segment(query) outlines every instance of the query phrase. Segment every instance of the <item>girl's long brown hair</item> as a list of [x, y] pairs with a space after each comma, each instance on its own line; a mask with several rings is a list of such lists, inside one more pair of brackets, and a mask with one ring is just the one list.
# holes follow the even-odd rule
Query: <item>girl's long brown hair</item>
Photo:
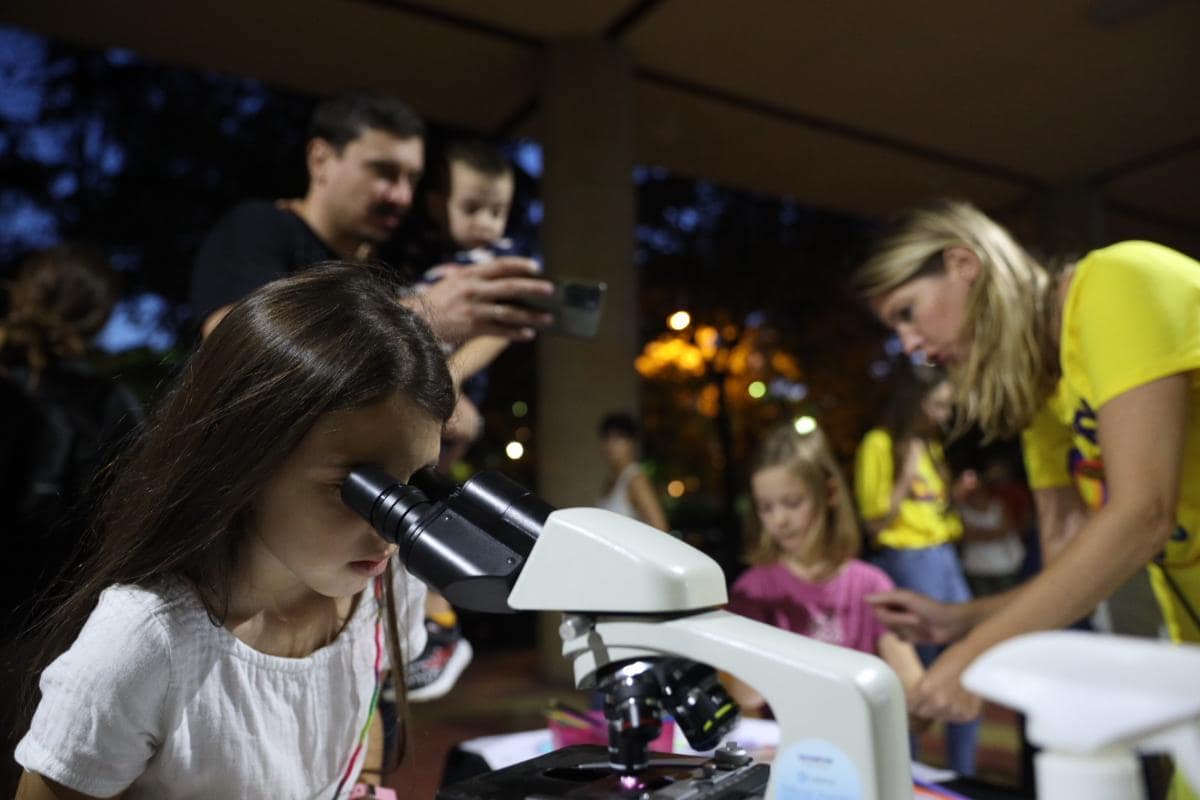
[[[445, 422], [454, 407], [454, 391], [440, 346], [424, 322], [399, 303], [404, 290], [379, 268], [333, 262], [272, 282], [238, 303], [195, 352], [136, 443], [117, 463], [95, 522], [93, 555], [69, 577], [71, 587], [45, 625], [45, 644], [27, 692], [27, 722], [36, 694], [36, 675], [74, 640], [104, 589], [114, 584], [150, 585], [167, 576], [183, 576], [203, 597], [214, 624], [221, 624], [229, 608], [232, 570], [255, 496], [319, 418], [332, 411], [369, 405], [399, 391], [433, 418]], [[405, 663], [389, 581], [386, 615], [392, 666], [400, 674]]]

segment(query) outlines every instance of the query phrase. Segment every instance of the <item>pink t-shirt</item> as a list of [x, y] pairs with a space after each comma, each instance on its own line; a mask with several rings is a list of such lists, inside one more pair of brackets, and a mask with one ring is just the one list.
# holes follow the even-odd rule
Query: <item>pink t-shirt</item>
[[855, 559], [850, 561], [834, 576], [823, 582], [815, 583], [804, 580], [779, 563], [749, 568], [736, 581], [730, 591], [729, 611], [828, 643], [847, 647], [871, 654], [877, 654], [877, 641], [886, 630], [864, 598], [870, 594], [895, 588], [892, 580], [881, 570], [865, 562]]

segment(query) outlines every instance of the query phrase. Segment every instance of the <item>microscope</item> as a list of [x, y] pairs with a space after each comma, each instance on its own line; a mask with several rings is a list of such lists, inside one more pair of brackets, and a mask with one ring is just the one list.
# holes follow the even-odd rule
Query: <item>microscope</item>
[[[427, 467], [404, 484], [373, 464], [354, 468], [341, 489], [343, 500], [398, 549], [406, 569], [460, 608], [485, 612], [562, 611], [563, 655], [573, 663], [576, 686], [603, 694], [609, 746], [570, 747], [442, 789], [441, 800], [579, 797], [689, 800], [764, 797], [770, 800], [896, 800], [913, 797], [903, 690], [895, 674], [878, 658], [813, 640], [723, 611], [727, 598], [724, 575], [716, 563], [698, 550], [635, 520], [596, 508], [557, 509], [501, 474], [483, 471], [460, 485]], [[735, 722], [738, 710], [717, 679], [719, 668], [755, 687], [768, 702], [780, 726], [780, 743], [771, 765], [757, 763], [732, 741], [718, 747]], [[663, 714], [670, 714], [695, 751], [715, 750], [710, 758], [648, 752], [648, 744], [660, 733]]]

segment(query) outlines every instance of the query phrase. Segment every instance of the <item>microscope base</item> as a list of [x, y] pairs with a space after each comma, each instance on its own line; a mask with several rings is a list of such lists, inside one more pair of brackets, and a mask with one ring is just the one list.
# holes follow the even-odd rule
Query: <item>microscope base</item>
[[649, 800], [746, 800], [763, 797], [769, 775], [768, 765], [751, 763], [735, 768], [719, 768], [712, 758], [651, 752], [649, 766], [635, 776], [623, 778], [609, 767], [606, 747], [591, 745], [579, 745], [560, 749], [500, 770], [471, 778], [441, 789], [436, 800], [552, 800], [558, 798]]

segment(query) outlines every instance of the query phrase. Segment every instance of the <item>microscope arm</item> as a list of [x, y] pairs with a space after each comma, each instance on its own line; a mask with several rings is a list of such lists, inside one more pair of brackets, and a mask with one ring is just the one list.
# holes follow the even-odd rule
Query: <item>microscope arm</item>
[[683, 657], [731, 673], [761, 692], [780, 723], [780, 747], [774, 762], [767, 796], [808, 796], [788, 791], [800, 783], [827, 780], [828, 796], [891, 800], [912, 797], [905, 703], [899, 679], [880, 659], [854, 650], [829, 645], [714, 608], [727, 602], [723, 573], [715, 562], [694, 548], [645, 525], [599, 509], [561, 509], [550, 514], [508, 601], [513, 608], [550, 611], [568, 609], [561, 628], [564, 656], [573, 662], [577, 685], [591, 686], [599, 669], [620, 661], [660, 656]]
[[673, 618], [599, 617], [589, 626], [581, 616], [569, 616], [563, 626], [563, 654], [574, 663], [577, 685], [589, 686], [597, 669], [611, 662], [650, 655], [682, 656], [730, 673], [757, 689], [770, 705], [780, 727], [780, 748], [774, 760], [767, 797], [791, 796], [788, 790], [820, 773], [824, 762], [833, 788], [844, 790], [845, 795], [873, 800], [895, 800], [912, 797], [905, 704], [898, 678], [879, 658], [823, 643], [717, 609]]
[[[898, 679], [879, 658], [827, 645], [716, 609], [727, 602], [724, 574], [711, 558], [666, 534], [620, 515], [594, 508], [554, 509], [524, 488], [495, 473], [480, 473], [460, 487], [432, 470], [420, 470], [406, 486], [375, 465], [359, 465], [342, 484], [342, 499], [389, 541], [397, 543], [406, 568], [459, 603], [480, 610], [567, 611], [563, 628], [564, 654], [575, 662], [577, 682], [587, 686], [598, 670], [643, 657], [678, 657], [728, 671], [760, 691], [779, 719], [781, 738], [766, 797], [858, 797], [867, 800], [894, 800], [911, 797], [903, 695]], [[716, 713], [700, 722], [715, 739], [721, 727]], [[624, 768], [646, 753], [641, 745], [619, 763]], [[685, 696], [683, 709], [702, 703]]]

